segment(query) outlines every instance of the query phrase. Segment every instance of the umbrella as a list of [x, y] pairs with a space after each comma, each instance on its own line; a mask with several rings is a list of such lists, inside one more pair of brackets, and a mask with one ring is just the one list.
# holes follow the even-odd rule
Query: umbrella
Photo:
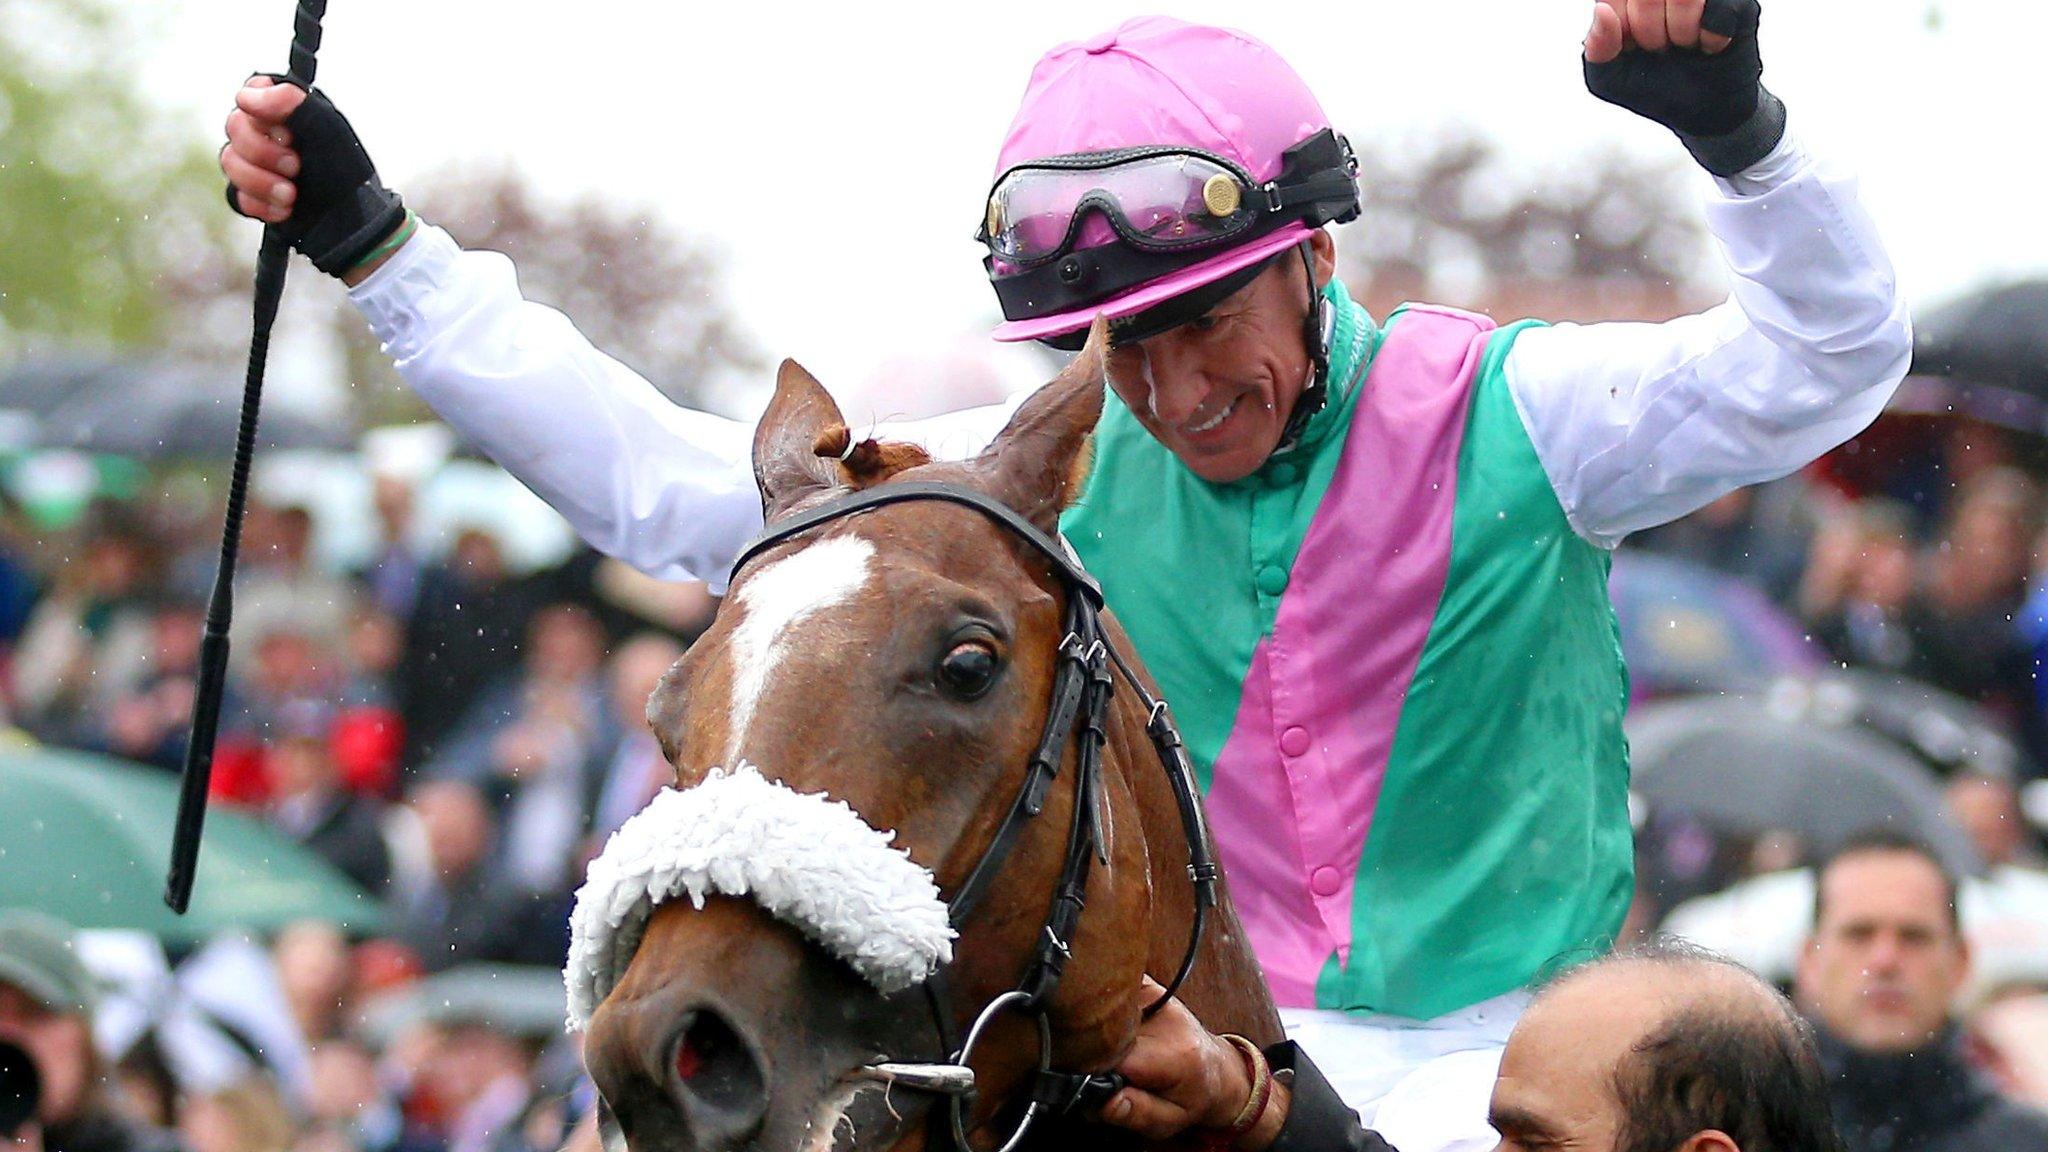
[[273, 931], [299, 919], [326, 919], [357, 935], [381, 931], [385, 917], [379, 903], [318, 857], [257, 820], [226, 810], [209, 820], [194, 899], [186, 916], [175, 916], [163, 902], [163, 876], [178, 793], [178, 780], [164, 772], [79, 753], [38, 749], [0, 750], [0, 905], [37, 908], [83, 928], [127, 928], [145, 931], [170, 944], [195, 943], [229, 930]]
[[1754, 587], [1696, 564], [1650, 553], [1625, 551], [1615, 556], [1609, 584], [1635, 699], [1686, 692], [1756, 688], [1782, 676], [1815, 672], [1825, 663], [1822, 653], [1807, 639], [1801, 627]]
[[366, 1006], [361, 1027], [368, 1041], [380, 1048], [388, 1046], [402, 1031], [421, 1024], [449, 1025], [477, 1024], [514, 1036], [544, 1039], [564, 1033], [568, 1016], [563, 974], [555, 968], [506, 964], [463, 964], [431, 976]]
[[[233, 445], [239, 420], [240, 382], [226, 373], [140, 360], [98, 359], [74, 355], [26, 360], [0, 374], [0, 409], [25, 414], [33, 421], [35, 445], [152, 458], [225, 455]], [[352, 435], [341, 423], [284, 405], [266, 408], [259, 429], [258, 444], [270, 447], [337, 448], [348, 446]]]
[[1999, 723], [1975, 703], [1922, 682], [1892, 674], [1857, 668], [1834, 668], [1804, 685], [1781, 683], [1772, 690], [1777, 693], [1808, 693], [1812, 700], [1800, 704], [1837, 722], [1852, 720], [1897, 742], [1943, 776], [1963, 771], [2008, 780], [2034, 775], [2018, 744]]
[[2039, 398], [2048, 398], [2048, 280], [2031, 280], [1973, 291], [1916, 316], [1913, 372], [2009, 389]]
[[1966, 836], [1944, 817], [1939, 783], [1928, 767], [1886, 738], [1846, 720], [1834, 720], [1796, 699], [1698, 698], [1659, 702], [1634, 709], [1627, 723], [1633, 767], [1632, 786], [1653, 805], [1685, 811], [1710, 827], [1749, 834], [1782, 829], [1799, 835], [1820, 855], [1859, 833], [1886, 827], [1926, 840], [1958, 874], [1976, 872], [1980, 866]]

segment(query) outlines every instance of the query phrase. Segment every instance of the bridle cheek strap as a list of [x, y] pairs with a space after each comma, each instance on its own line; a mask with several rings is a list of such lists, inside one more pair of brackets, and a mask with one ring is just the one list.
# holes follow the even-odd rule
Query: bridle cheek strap
[[[1016, 1010], [1036, 1017], [1042, 1034], [1048, 1006], [1071, 956], [1071, 943], [1082, 914], [1091, 862], [1108, 859], [1101, 804], [1101, 761], [1117, 672], [1147, 708], [1147, 733], [1174, 794], [1187, 845], [1195, 908], [1188, 946], [1163, 995], [1144, 1011], [1154, 1015], [1184, 982], [1198, 953], [1209, 910], [1216, 905], [1219, 873], [1186, 750], [1165, 702], [1153, 696], [1103, 631], [1101, 588], [1065, 547], [1010, 508], [972, 489], [934, 482], [902, 481], [844, 495], [776, 522], [741, 552], [731, 571], [734, 579], [756, 557], [814, 528], [890, 504], [931, 499], [967, 507], [997, 522], [1050, 563], [1066, 592], [1065, 624], [1046, 723], [1014, 800], [977, 863], [946, 903], [949, 926], [960, 930], [978, 906], [1018, 842], [1026, 822], [1040, 814], [1064, 762], [1069, 741], [1075, 740], [1074, 809], [1062, 866], [1044, 924], [1017, 986], [977, 1014], [975, 1033], [995, 1010]], [[1025, 1118], [1003, 1146], [1014, 1149], [1036, 1116], [1095, 1109], [1124, 1085], [1115, 1073], [1062, 1073], [1046, 1068], [1042, 1050], [1040, 1067], [1029, 1089]], [[953, 1064], [965, 1065], [973, 1041], [955, 1043], [946, 964], [941, 964], [923, 984], [942, 1050]], [[969, 1106], [967, 1093], [950, 1094], [953, 1140], [965, 1150], [964, 1115]]]

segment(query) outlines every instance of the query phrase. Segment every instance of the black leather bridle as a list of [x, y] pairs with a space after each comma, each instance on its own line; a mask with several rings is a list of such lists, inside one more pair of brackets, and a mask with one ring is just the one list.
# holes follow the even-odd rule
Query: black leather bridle
[[1061, 639], [1048, 716], [1018, 793], [982, 856], [947, 902], [950, 924], [958, 931], [982, 901], [1031, 817], [1039, 815], [1075, 736], [1075, 804], [1063, 865], [1046, 920], [1018, 986], [984, 1005], [961, 1043], [955, 1044], [944, 966], [923, 983], [944, 1060], [928, 1063], [879, 1063], [863, 1069], [872, 1079], [948, 1097], [951, 1124], [944, 1130], [961, 1152], [970, 1152], [965, 1126], [975, 1084], [969, 1062], [984, 1027], [1004, 1010], [1032, 1017], [1039, 1035], [1039, 1061], [1022, 1118], [997, 1152], [1013, 1152], [1042, 1115], [1092, 1111], [1124, 1085], [1114, 1073], [1061, 1072], [1051, 1069], [1048, 1005], [1071, 955], [1070, 944], [1082, 913], [1091, 861], [1108, 853], [1100, 822], [1100, 760], [1113, 688], [1112, 666], [1147, 706], [1147, 733], [1174, 792], [1187, 844], [1194, 911], [1189, 943], [1171, 983], [1144, 1015], [1156, 1013], [1188, 977], [1200, 945], [1208, 911], [1216, 904], [1218, 873], [1189, 760], [1166, 703], [1149, 692], [1101, 628], [1102, 594], [1098, 585], [1064, 546], [1011, 509], [972, 489], [945, 483], [902, 481], [848, 494], [776, 521], [741, 552], [732, 569], [733, 579], [757, 556], [811, 530], [882, 506], [913, 501], [943, 501], [973, 509], [1009, 531], [1049, 562], [1066, 590], [1065, 636]]

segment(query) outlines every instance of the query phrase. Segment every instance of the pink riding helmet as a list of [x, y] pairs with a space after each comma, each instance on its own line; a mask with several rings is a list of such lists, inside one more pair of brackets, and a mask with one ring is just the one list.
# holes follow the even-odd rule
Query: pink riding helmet
[[[1081, 208], [1084, 218], [1069, 238], [1072, 257], [1056, 268], [1026, 269], [1005, 261], [995, 250], [985, 261], [1007, 318], [993, 333], [1001, 342], [1041, 339], [1082, 331], [1097, 314], [1120, 319], [1245, 271], [1307, 238], [1312, 228], [1357, 214], [1355, 163], [1313, 94], [1289, 65], [1265, 44], [1240, 32], [1154, 16], [1131, 19], [1112, 31], [1057, 47], [1038, 61], [998, 157], [998, 182], [1018, 167], [1038, 167], [1047, 159], [1138, 149], [1188, 149], [1230, 161], [1261, 188], [1249, 190], [1248, 202], [1261, 204], [1258, 222], [1225, 240], [1172, 253], [1104, 250], [1121, 239], [1102, 212]], [[1291, 152], [1320, 134], [1327, 135], [1302, 183]], [[1294, 180], [1301, 192], [1276, 207], [1259, 198], [1282, 180]], [[1098, 262], [1114, 257], [1120, 263], [1112, 273], [1091, 266], [1090, 255]]]

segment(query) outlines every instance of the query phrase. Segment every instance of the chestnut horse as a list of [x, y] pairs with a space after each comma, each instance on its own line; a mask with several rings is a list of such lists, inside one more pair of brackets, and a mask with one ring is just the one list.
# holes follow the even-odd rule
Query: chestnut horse
[[832, 398], [800, 366], [785, 361], [753, 450], [770, 532], [741, 558], [717, 621], [662, 681], [648, 712], [677, 780], [607, 846], [579, 895], [570, 968], [572, 1022], [587, 1026], [585, 1061], [610, 1114], [608, 1138], [640, 1152], [795, 1152], [1017, 1146], [1027, 1127], [1106, 1147], [1135, 1139], [1098, 1126], [1068, 1128], [1059, 1112], [1085, 1112], [1115, 1087], [1108, 1077], [1148, 1007], [1139, 974], [1167, 982], [1208, 1028], [1275, 1043], [1282, 1031], [1256, 962], [1214, 870], [1185, 758], [1141, 671], [1111, 686], [1128, 639], [1099, 609], [1099, 594], [1056, 539], [1058, 515], [1078, 492], [1105, 387], [1102, 323], [1084, 353], [1026, 403], [978, 459], [938, 464], [910, 445], [854, 442]]

